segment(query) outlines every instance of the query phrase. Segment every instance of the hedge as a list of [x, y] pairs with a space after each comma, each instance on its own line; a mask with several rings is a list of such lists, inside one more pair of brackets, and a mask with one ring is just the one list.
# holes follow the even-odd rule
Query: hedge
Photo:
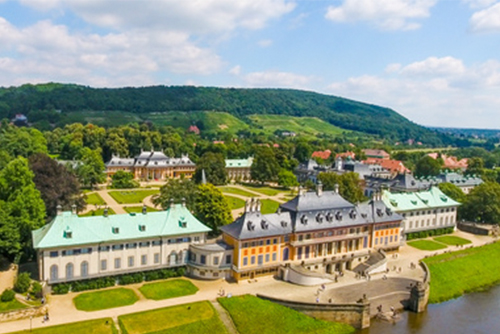
[[4, 290], [0, 297], [1, 302], [9, 302], [13, 300], [14, 300], [15, 296], [15, 292], [14, 291], [10, 289], [5, 289], [7, 290]]
[[453, 233], [454, 229], [453, 227], [446, 227], [448, 228], [443, 228], [424, 231], [408, 233], [406, 236], [406, 240], [421, 239], [429, 237], [436, 236]]
[[99, 289], [115, 286], [116, 284], [123, 285], [138, 283], [145, 281], [151, 281], [175, 277], [185, 276], [184, 275], [186, 271], [184, 267], [177, 267], [179, 268], [163, 269], [121, 275], [115, 276], [111, 276], [93, 279], [83, 280], [65, 283], [54, 284], [52, 287], [52, 294], [67, 294], [69, 291], [76, 292]]

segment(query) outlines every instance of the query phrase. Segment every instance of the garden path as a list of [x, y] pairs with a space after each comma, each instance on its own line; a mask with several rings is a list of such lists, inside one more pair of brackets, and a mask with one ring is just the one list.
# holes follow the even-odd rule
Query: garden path
[[116, 214], [125, 214], [128, 213], [124, 210], [122, 205], [117, 203], [108, 193], [108, 190], [98, 190], [97, 192], [107, 204], [107, 206], [111, 208]]

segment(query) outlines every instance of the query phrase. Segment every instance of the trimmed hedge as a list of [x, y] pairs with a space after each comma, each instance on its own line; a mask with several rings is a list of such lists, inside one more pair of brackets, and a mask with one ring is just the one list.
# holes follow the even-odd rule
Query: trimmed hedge
[[186, 271], [185, 267], [177, 267], [179, 268], [153, 270], [153, 271], [140, 272], [115, 276], [111, 276], [93, 279], [84, 280], [65, 283], [54, 284], [52, 287], [53, 294], [65, 294], [70, 291], [77, 292], [100, 289], [115, 286], [116, 284], [121, 285], [140, 283], [144, 281], [151, 281], [165, 279], [167, 278], [184, 276]]
[[7, 290], [4, 290], [0, 297], [0, 301], [3, 302], [9, 302], [13, 300], [14, 300], [15, 296], [15, 292], [14, 291], [10, 289], [5, 289]]
[[406, 236], [406, 240], [421, 239], [429, 237], [436, 236], [453, 233], [454, 229], [453, 227], [446, 227], [448, 228], [443, 228], [424, 231], [409, 233]]

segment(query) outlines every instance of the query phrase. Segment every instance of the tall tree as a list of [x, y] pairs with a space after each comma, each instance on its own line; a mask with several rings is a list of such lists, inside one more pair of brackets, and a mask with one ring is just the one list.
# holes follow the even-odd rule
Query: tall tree
[[153, 198], [153, 202], [155, 205], [159, 205], [164, 209], [168, 208], [172, 200], [176, 203], [180, 203], [184, 199], [188, 207], [188, 208], [192, 209], [194, 205], [196, 193], [196, 186], [193, 181], [186, 179], [169, 179], [160, 189], [160, 193]]
[[203, 170], [205, 171], [206, 178], [207, 182], [217, 185], [221, 185], [226, 184], [227, 178], [227, 172], [225, 168], [225, 161], [224, 156], [220, 153], [207, 152], [203, 154], [196, 164], [196, 170], [194, 175], [194, 179], [196, 183], [201, 183]]
[[297, 178], [291, 171], [284, 169], [283, 169], [279, 172], [278, 177], [278, 184], [283, 187], [289, 188], [294, 187], [299, 185]]
[[40, 153], [30, 156], [29, 161], [30, 167], [34, 174], [34, 180], [36, 187], [40, 192], [46, 208], [48, 217], [50, 218], [55, 216], [57, 212], [57, 206], [61, 205], [64, 210], [69, 210], [73, 204], [77, 205], [77, 208], [82, 209], [85, 205], [84, 200], [81, 195], [80, 186], [76, 176], [65, 167], [54, 160], [45, 154]]
[[211, 235], [216, 235], [220, 234], [219, 227], [223, 226], [232, 222], [232, 217], [230, 208], [228, 203], [221, 191], [211, 184], [200, 184], [196, 192], [196, 198], [194, 208], [194, 214], [199, 220], [212, 229]]
[[443, 193], [451, 198], [456, 201], [462, 203], [464, 203], [466, 199], [466, 195], [465, 194], [459, 187], [454, 184], [447, 182], [443, 182], [438, 185], [438, 187]]
[[308, 160], [310, 159], [313, 152], [311, 145], [309, 145], [306, 141], [302, 140], [297, 143], [295, 151], [294, 156], [299, 162], [303, 162]]
[[350, 172], [339, 175], [335, 173], [331, 172], [323, 172], [318, 174], [318, 180], [322, 182], [324, 190], [334, 190], [337, 183], [339, 187], [339, 193], [343, 198], [352, 203], [357, 203], [361, 202], [366, 199], [359, 181], [359, 177], [357, 173]]
[[415, 174], [417, 177], [434, 176], [438, 175], [440, 173], [442, 164], [441, 159], [433, 159], [432, 157], [425, 155], [427, 156], [422, 157], [416, 164], [415, 170]]
[[471, 192], [467, 195], [466, 200], [459, 209], [462, 217], [467, 220], [475, 222], [479, 222], [495, 224], [500, 224], [500, 186], [498, 183], [490, 182], [485, 182], [471, 190]]
[[274, 154], [271, 148], [263, 146], [258, 149], [251, 167], [251, 175], [252, 179], [263, 183], [267, 181], [277, 181], [279, 170], [280, 172], [280, 167]]
[[100, 183], [104, 182], [106, 178], [104, 173], [105, 167], [101, 154], [101, 149], [93, 150], [86, 147], [81, 150], [81, 164], [77, 167], [76, 171], [80, 181], [83, 185], [91, 187], [91, 188]]
[[484, 161], [482, 158], [478, 157], [474, 157], [469, 159], [468, 160], [468, 165], [465, 173], [468, 175], [473, 175], [482, 176], [484, 172]]
[[0, 256], [3, 256], [12, 261], [21, 249], [21, 239], [18, 227], [14, 222], [13, 218], [10, 215], [8, 204], [4, 201], [0, 201]]

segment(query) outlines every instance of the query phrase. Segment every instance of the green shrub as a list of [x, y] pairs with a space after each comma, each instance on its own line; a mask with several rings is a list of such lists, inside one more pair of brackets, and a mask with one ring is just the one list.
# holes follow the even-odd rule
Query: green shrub
[[38, 282], [34, 281], [36, 282], [33, 282], [30, 292], [31, 297], [35, 299], [39, 299], [42, 298], [43, 294], [43, 290], [42, 285]]
[[10, 289], [5, 289], [7, 290], [4, 290], [0, 297], [0, 300], [3, 302], [9, 302], [13, 300], [14, 300], [15, 296], [15, 292], [14, 291]]
[[16, 281], [14, 285], [14, 291], [18, 292], [19, 293], [24, 293], [28, 292], [29, 288], [30, 288], [31, 282], [30, 274], [25, 272], [26, 273], [22, 273], [17, 276]]
[[68, 293], [70, 289], [70, 285], [65, 283], [61, 283], [59, 284], [55, 284], [52, 288], [53, 294], [64, 294]]

